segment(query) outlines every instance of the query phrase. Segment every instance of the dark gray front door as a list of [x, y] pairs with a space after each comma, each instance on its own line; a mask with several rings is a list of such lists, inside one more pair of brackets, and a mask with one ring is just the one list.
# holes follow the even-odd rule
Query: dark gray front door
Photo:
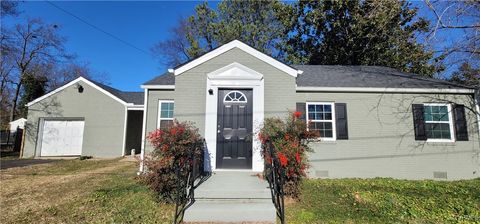
[[221, 89], [218, 93], [217, 144], [216, 159], [217, 168], [222, 169], [251, 169], [252, 165], [252, 94], [252, 90], [241, 90]]

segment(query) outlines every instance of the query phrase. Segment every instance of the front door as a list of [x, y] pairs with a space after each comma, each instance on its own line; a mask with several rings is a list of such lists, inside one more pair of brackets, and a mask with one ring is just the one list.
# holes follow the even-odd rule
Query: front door
[[222, 89], [218, 91], [217, 143], [216, 158], [216, 167], [219, 169], [252, 169], [252, 90], [240, 90]]

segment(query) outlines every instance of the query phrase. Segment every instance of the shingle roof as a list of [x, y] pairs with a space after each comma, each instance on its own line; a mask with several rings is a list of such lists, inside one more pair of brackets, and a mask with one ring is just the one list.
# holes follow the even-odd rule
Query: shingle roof
[[296, 82], [297, 86], [304, 87], [361, 87], [384, 88], [469, 88], [464, 86], [449, 82], [437, 79], [423, 77], [415, 74], [401, 72], [392, 68], [376, 66], [350, 66], [328, 65], [293, 65], [298, 69], [303, 71], [303, 73], [297, 76]]
[[167, 72], [154, 78], [143, 84], [145, 85], [175, 85], [175, 78], [174, 74]]
[[[414, 74], [401, 72], [392, 68], [377, 66], [352, 66], [330, 65], [293, 65], [293, 67], [304, 72], [298, 75], [296, 79], [297, 86], [302, 87], [349, 87], [394, 88], [468, 88], [468, 87], [442, 80], [424, 77]], [[143, 84], [145, 85], [175, 85], [175, 76], [167, 72]]]
[[142, 92], [128, 92], [122, 91], [104, 84], [94, 81], [89, 79], [89, 80], [108, 92], [121, 99], [127, 103], [132, 103], [136, 105], [143, 105], [144, 101], [144, 93]]

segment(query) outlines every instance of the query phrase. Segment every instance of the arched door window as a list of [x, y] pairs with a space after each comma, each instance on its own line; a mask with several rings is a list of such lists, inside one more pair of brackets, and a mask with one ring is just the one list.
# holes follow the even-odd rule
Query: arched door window
[[239, 91], [233, 90], [235, 91], [230, 91], [230, 92], [226, 94], [223, 101], [226, 103], [228, 102], [231, 103], [247, 103], [247, 98], [244, 93], [243, 93]]

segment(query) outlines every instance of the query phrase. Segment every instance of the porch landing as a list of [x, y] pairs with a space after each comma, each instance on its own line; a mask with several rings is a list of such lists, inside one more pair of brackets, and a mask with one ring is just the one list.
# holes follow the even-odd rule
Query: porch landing
[[208, 179], [195, 190], [195, 203], [185, 211], [184, 222], [204, 222], [213, 223], [218, 222], [223, 223], [227, 222], [234, 223], [254, 222], [257, 223], [275, 223], [276, 218], [274, 205], [271, 200], [271, 194], [267, 182], [260, 179], [253, 172], [231, 171], [217, 171]]

